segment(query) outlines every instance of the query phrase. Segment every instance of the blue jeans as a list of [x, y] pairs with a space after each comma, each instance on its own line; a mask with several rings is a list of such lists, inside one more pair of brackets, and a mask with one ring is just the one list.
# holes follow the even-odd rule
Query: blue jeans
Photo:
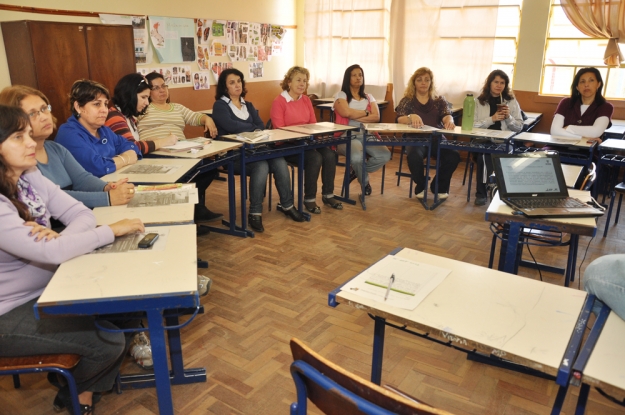
[[[367, 184], [369, 183], [368, 173], [377, 171], [381, 168], [390, 160], [391, 156], [389, 149], [385, 146], [376, 146], [367, 146], [367, 156], [369, 156], [366, 162], [366, 170], [364, 178], [364, 183]], [[362, 169], [363, 151], [363, 136], [359, 134], [352, 139], [351, 144], [350, 164], [356, 174], [357, 178], [360, 183], [363, 183], [363, 173]], [[337, 147], [339, 154], [346, 155], [346, 145], [339, 145]]]
[[[599, 300], [608, 306], [620, 317], [625, 321], [625, 254], [615, 254], [601, 257], [589, 264], [584, 274], [584, 288], [588, 293], [596, 295]], [[597, 313], [600, 306], [594, 306], [593, 311]]]
[[[246, 164], [246, 175], [250, 177], [249, 188], [249, 197], [250, 201], [249, 214], [262, 214], [262, 204], [266, 189], [268, 173], [271, 172], [274, 176], [275, 181], [280, 200], [280, 203], [283, 208], [288, 209], [293, 206], [293, 197], [291, 189], [290, 176], [287, 164], [284, 158], [280, 157], [272, 159], [259, 161]], [[234, 167], [235, 174], [240, 174], [241, 168], [240, 161], [236, 161]]]
[[[24, 356], [44, 354], [60, 354], [71, 353], [81, 355], [81, 360], [72, 371], [80, 394], [85, 391], [103, 392], [111, 389], [124, 357], [130, 336], [126, 338], [124, 333], [110, 333], [97, 330], [94, 323], [94, 317], [85, 317], [81, 316], [52, 318], [37, 320], [34, 315], [33, 306], [38, 299], [34, 299], [0, 316], [0, 350], [2, 356]], [[114, 324], [101, 320], [99, 324], [111, 329], [117, 328]]]

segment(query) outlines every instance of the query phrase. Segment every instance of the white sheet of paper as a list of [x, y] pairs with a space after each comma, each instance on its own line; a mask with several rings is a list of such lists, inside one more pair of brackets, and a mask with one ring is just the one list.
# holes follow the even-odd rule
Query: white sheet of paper
[[342, 290], [376, 301], [385, 302], [384, 298], [386, 294], [390, 277], [394, 274], [394, 280], [386, 303], [392, 306], [413, 311], [451, 272], [451, 270], [412, 261], [394, 256], [390, 254], [360, 274], [343, 286]]

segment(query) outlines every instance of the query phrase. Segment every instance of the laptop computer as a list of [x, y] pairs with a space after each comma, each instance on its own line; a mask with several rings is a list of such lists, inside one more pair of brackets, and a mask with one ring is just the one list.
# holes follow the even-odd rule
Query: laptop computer
[[511, 154], [493, 154], [492, 159], [499, 193], [501, 200], [514, 209], [529, 217], [563, 217], [572, 216], [576, 217], [597, 216], [603, 215], [603, 211], [592, 207], [574, 198], [569, 197], [559, 157], [556, 152], [533, 152], [535, 153]]

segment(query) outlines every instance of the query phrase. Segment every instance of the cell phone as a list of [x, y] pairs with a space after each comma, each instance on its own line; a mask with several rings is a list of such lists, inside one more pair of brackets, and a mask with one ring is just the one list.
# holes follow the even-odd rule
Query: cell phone
[[157, 239], [158, 239], [159, 235], [158, 233], [149, 233], [139, 241], [138, 246], [140, 248], [145, 249], [150, 247], [153, 246]]

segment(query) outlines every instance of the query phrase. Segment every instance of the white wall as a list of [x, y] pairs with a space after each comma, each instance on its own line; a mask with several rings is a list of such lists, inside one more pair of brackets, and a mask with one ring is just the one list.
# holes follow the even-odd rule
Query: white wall
[[522, 10], [521, 22], [517, 55], [516, 68], [513, 81], [514, 89], [520, 91], [539, 92], [548, 26], [550, 4], [550, 0], [524, 0]]
[[[48, 9], [81, 11], [114, 14], [154, 15], [161, 16], [193, 18], [204, 18], [246, 21], [296, 26], [296, 0], [206, 0], [202, 1], [182, 0], [173, 1], [155, 0], [109, 0], [105, 2], [96, 2], [81, 0], [3, 0], [2, 4]], [[272, 61], [264, 63], [264, 77], [249, 82], [282, 79], [287, 69], [295, 64], [295, 42], [298, 30], [287, 28], [283, 56], [273, 57]], [[31, 20], [90, 23], [95, 24], [100, 23], [99, 18], [27, 13], [0, 10], [0, 21]], [[3, 39], [0, 32], [0, 89], [10, 85], [10, 80]], [[248, 62], [235, 62], [234, 66], [246, 73], [248, 69]], [[192, 64], [192, 70], [198, 70], [197, 64]]]

